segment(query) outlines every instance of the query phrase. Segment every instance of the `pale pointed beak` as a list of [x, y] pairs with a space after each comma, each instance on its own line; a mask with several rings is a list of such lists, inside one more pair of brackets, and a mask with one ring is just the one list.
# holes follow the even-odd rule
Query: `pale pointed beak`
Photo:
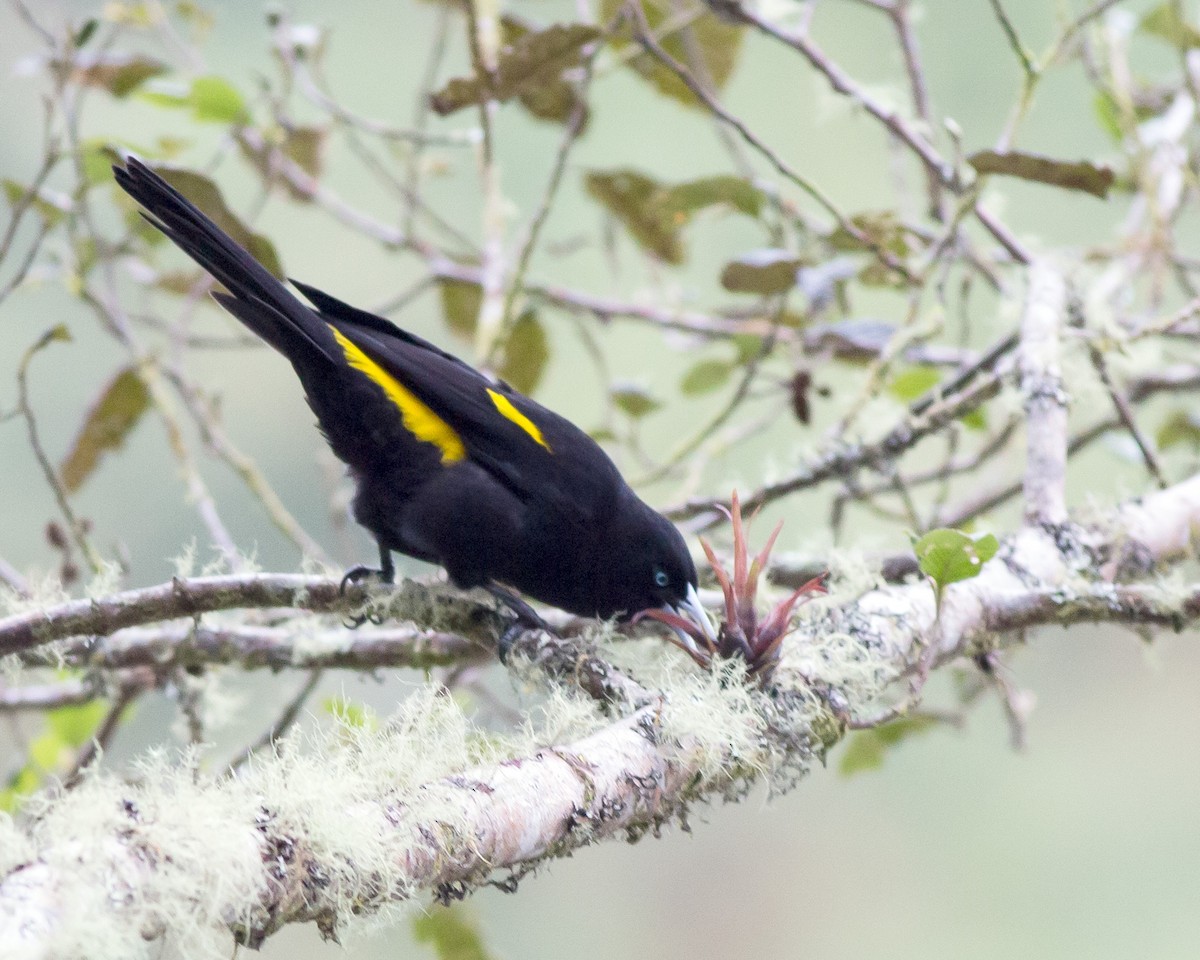
[[[683, 617], [696, 624], [700, 631], [711, 644], [715, 645], [718, 638], [717, 628], [702, 604], [695, 586], [689, 584], [685, 598], [675, 605], [667, 605], [664, 609]], [[687, 634], [683, 630], [672, 627], [688, 649], [695, 649], [695, 639]]]

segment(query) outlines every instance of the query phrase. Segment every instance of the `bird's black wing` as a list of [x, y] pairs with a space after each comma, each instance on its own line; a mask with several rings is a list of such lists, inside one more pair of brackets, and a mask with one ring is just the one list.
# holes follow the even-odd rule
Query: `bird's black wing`
[[606, 508], [615, 483], [622, 483], [618, 471], [600, 447], [578, 427], [502, 382], [490, 379], [461, 360], [383, 318], [354, 308], [319, 290], [292, 281], [320, 311], [322, 318], [437, 414], [460, 439], [467, 455], [526, 501], [570, 502], [574, 508], [588, 514]]

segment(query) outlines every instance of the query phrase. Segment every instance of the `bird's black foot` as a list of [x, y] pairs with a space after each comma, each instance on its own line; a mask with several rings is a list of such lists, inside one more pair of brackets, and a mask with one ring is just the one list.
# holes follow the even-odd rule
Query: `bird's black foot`
[[[358, 584], [368, 580], [374, 580], [380, 583], [390, 585], [394, 583], [395, 571], [390, 551], [380, 546], [381, 565], [378, 569], [359, 564], [353, 567], [344, 574], [339, 586], [339, 594], [344, 596], [348, 586]], [[355, 629], [368, 621], [375, 625], [382, 624], [382, 614], [375, 611], [365, 614], [348, 616], [344, 622], [348, 629]]]
[[519, 620], [514, 618], [510, 621], [502, 632], [497, 642], [497, 655], [501, 664], [507, 664], [508, 657], [514, 644], [521, 635], [525, 633], [527, 628], [521, 624]]
[[503, 603], [513, 615], [513, 619], [509, 622], [498, 639], [498, 657], [502, 663], [506, 662], [509, 652], [519, 636], [528, 630], [550, 630], [549, 626], [528, 603], [507, 589], [493, 584], [485, 587], [491, 594]]

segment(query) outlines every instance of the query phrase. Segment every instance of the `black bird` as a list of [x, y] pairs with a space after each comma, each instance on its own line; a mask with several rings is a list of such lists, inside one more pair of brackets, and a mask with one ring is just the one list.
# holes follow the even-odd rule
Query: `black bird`
[[228, 290], [213, 295], [222, 306], [291, 362], [324, 436], [358, 483], [353, 515], [378, 541], [381, 569], [355, 568], [347, 577], [375, 574], [388, 583], [394, 581], [393, 551], [441, 565], [458, 588], [485, 587], [510, 600], [505, 587], [582, 617], [627, 617], [650, 607], [686, 614], [711, 634], [712, 628], [696, 596], [697, 571], [680, 534], [671, 523], [639, 499], [598, 444], [570, 422], [527, 397], [385, 319], [350, 306], [317, 289], [293, 280], [307, 305], [173, 187], [136, 158], [128, 158], [125, 167], [113, 166], [116, 183], [147, 210], [143, 215]]

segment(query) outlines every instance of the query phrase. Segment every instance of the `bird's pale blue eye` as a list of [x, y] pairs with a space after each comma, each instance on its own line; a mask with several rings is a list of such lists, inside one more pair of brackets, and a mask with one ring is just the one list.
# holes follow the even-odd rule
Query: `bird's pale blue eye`
[[654, 576], [655, 582], [659, 587], [666, 587], [670, 581], [668, 574], [662, 570], [656, 571]]

